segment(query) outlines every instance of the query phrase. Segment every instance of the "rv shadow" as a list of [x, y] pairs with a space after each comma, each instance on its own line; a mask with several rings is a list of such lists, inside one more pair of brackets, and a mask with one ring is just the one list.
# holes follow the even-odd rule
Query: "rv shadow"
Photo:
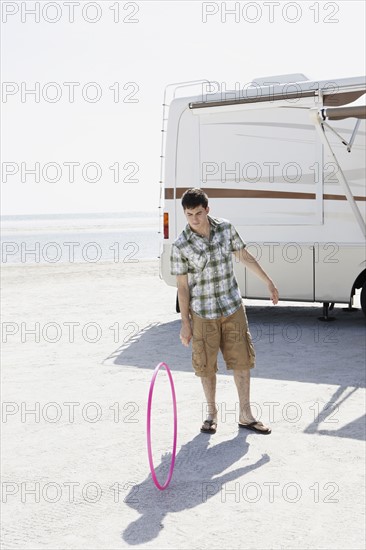
[[[351, 312], [344, 312], [341, 308], [333, 310], [334, 322], [322, 322], [317, 319], [321, 314], [321, 308], [284, 306], [280, 307], [266, 306], [249, 306], [247, 310], [249, 326], [256, 352], [256, 366], [252, 371], [252, 377], [303, 382], [338, 385], [344, 387], [365, 387], [365, 317], [361, 311]], [[167, 323], [147, 326], [103, 361], [116, 366], [130, 366], [153, 370], [160, 361], [166, 362], [173, 371], [192, 372], [191, 361], [191, 347], [187, 348], [181, 345], [179, 338], [180, 319]], [[220, 374], [228, 375], [220, 352], [218, 361]]]
[[[200, 506], [213, 496], [220, 492], [226, 483], [236, 480], [269, 462], [269, 455], [263, 455], [256, 463], [244, 465], [240, 463], [238, 469], [219, 475], [233, 464], [241, 460], [247, 453], [249, 446], [242, 434], [238, 434], [235, 438], [220, 443], [212, 447], [208, 445], [210, 439], [207, 434], [199, 434], [193, 440], [182, 446], [176, 457], [174, 472], [170, 485], [166, 490], [161, 491], [156, 488], [150, 475], [142, 482], [133, 486], [124, 501], [129, 506], [134, 509], [140, 514], [139, 518], [128, 525], [122, 534], [122, 538], [130, 545], [144, 544], [156, 538], [164, 526], [162, 522], [167, 514], [174, 513]], [[164, 483], [170, 466], [171, 456], [170, 452], [162, 457], [162, 463], [156, 467], [156, 474], [160, 483]]]

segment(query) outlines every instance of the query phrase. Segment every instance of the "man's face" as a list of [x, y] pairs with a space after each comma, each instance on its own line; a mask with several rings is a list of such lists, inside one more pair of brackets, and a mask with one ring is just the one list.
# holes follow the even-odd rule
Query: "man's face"
[[209, 207], [205, 208], [203, 206], [199, 206], [192, 209], [185, 209], [184, 212], [189, 225], [193, 231], [199, 232], [204, 230], [207, 226], [208, 222], [207, 216], [209, 212]]

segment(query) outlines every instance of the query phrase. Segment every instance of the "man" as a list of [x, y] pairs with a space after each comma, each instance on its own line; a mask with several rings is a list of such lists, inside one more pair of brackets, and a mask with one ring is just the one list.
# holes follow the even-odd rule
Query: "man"
[[207, 403], [207, 417], [200, 430], [206, 433], [215, 433], [217, 426], [217, 409], [215, 401], [216, 387], [217, 358], [219, 349], [221, 349], [227, 368], [233, 370], [234, 378], [238, 393], [240, 406], [239, 427], [249, 429], [261, 434], [271, 434], [271, 429], [253, 417], [250, 406], [250, 369], [254, 367], [255, 354], [239, 289], [233, 270], [232, 254], [263, 281], [267, 284], [270, 296], [275, 305], [278, 301], [278, 291], [273, 282], [245, 247], [246, 246], [230, 222], [209, 216], [208, 197], [200, 188], [187, 189], [182, 198], [182, 204], [188, 224], [172, 246], [171, 261], [171, 273], [177, 277], [178, 297], [182, 321], [180, 338], [183, 345], [188, 346], [192, 338], [192, 364], [196, 375], [200, 377]]

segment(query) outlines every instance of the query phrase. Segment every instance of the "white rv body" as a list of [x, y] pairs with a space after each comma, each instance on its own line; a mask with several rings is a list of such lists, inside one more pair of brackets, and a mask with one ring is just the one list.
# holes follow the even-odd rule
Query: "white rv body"
[[[252, 253], [277, 284], [281, 300], [351, 303], [355, 289], [364, 287], [362, 303], [366, 303], [366, 266], [365, 235], [366, 231], [365, 138], [365, 109], [359, 105], [366, 90], [366, 77], [359, 77], [315, 82], [290, 75], [282, 80], [278, 77], [272, 77], [276, 84], [257, 83], [241, 94], [225, 92], [224, 97], [219, 93], [173, 99], [169, 106], [166, 133], [163, 140], [161, 186], [161, 217], [165, 212], [168, 231], [161, 243], [160, 276], [170, 285], [176, 286], [176, 278], [170, 274], [170, 247], [187, 223], [181, 205], [181, 196], [188, 187], [201, 187], [209, 196], [210, 215], [231, 221]], [[242, 297], [268, 300], [268, 290], [262, 282], [241, 265], [234, 265]]]

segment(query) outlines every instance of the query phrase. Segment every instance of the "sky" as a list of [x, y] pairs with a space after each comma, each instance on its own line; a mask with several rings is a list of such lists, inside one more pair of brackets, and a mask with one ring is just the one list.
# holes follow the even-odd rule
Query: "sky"
[[251, 2], [141, 1], [64, 1], [1, 2], [1, 77], [2, 83], [1, 120], [2, 215], [111, 212], [154, 210], [159, 206], [159, 192], [162, 115], [162, 105], [165, 87], [170, 83], [204, 79], [219, 83], [227, 89], [241, 88], [259, 77], [297, 73], [302, 73], [311, 80], [324, 80], [365, 75], [365, 40], [364, 35], [365, 5], [364, 1], [255, 1]]

